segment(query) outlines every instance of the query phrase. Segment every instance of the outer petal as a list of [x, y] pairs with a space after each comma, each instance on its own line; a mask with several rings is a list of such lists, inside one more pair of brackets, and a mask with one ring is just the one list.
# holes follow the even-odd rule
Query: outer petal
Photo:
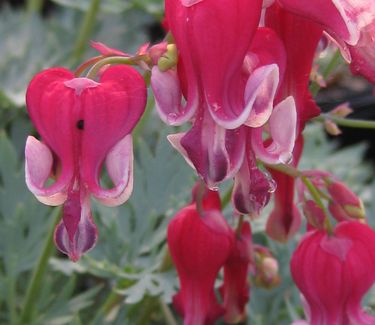
[[[209, 0], [184, 2], [172, 0], [166, 0], [166, 16], [171, 31], [175, 39], [187, 76], [189, 88], [196, 86], [197, 82], [201, 82], [203, 100], [207, 101], [208, 109], [218, 124], [226, 128], [235, 128], [244, 123], [237, 120], [242, 113], [244, 108], [243, 95], [244, 84], [240, 77], [243, 61], [259, 22], [262, 1], [227, 0], [221, 1]], [[186, 99], [189, 103], [190, 96]]]
[[182, 94], [181, 92], [179, 80], [176, 71], [172, 69], [162, 73], [156, 65], [152, 68], [151, 85], [155, 98], [155, 105], [161, 119], [166, 123], [170, 125], [180, 125], [186, 122], [192, 118], [198, 107], [199, 100], [197, 88], [195, 85], [191, 85], [192, 90], [190, 92], [188, 100], [184, 107], [181, 103]]
[[108, 173], [115, 186], [113, 189], [105, 189], [98, 186], [89, 187], [90, 192], [102, 203], [108, 206], [115, 206], [123, 204], [130, 197], [133, 187], [133, 155], [132, 136], [128, 135], [121, 140], [111, 149], [106, 158], [106, 165]]
[[298, 1], [292, 0], [278, 0], [284, 8], [294, 13], [302, 16], [322, 25], [324, 29], [331, 33], [335, 37], [339, 37], [349, 44], [354, 45], [358, 42], [359, 38], [361, 25], [370, 19], [371, 13], [366, 12], [370, 5], [371, 1], [361, 0], [312, 0], [302, 0]]
[[219, 211], [214, 210], [206, 211], [204, 216], [199, 216], [194, 204], [179, 211], [169, 224], [167, 237], [169, 248], [179, 276], [181, 287], [180, 291], [174, 298], [174, 305], [184, 317], [184, 324], [188, 325], [207, 324], [213, 324], [216, 319], [224, 312], [215, 299], [214, 290], [214, 283], [218, 272], [228, 257], [232, 243], [232, 233], [224, 218]]
[[36, 197], [42, 203], [55, 206], [60, 205], [66, 200], [67, 196], [66, 192], [72, 176], [72, 173], [67, 173], [51, 186], [47, 188], [44, 186], [52, 171], [53, 163], [53, 157], [51, 152], [47, 146], [30, 135], [27, 139], [25, 151], [25, 165], [26, 183], [29, 189]]
[[252, 147], [257, 157], [264, 162], [271, 164], [286, 163], [290, 161], [296, 137], [296, 128], [297, 118], [295, 104], [293, 97], [290, 96], [278, 104], [274, 109], [270, 118], [269, 125], [272, 142], [265, 148], [262, 137], [263, 128], [259, 128], [253, 129], [251, 141], [252, 141]]
[[[54, 195], [54, 192], [61, 192], [67, 183], [71, 182], [74, 171], [74, 148], [75, 144], [73, 140], [76, 132], [76, 122], [74, 114], [71, 113], [76, 107], [74, 103], [74, 92], [63, 84], [75, 77], [70, 71], [60, 68], [55, 68], [42, 71], [33, 78], [28, 87], [26, 97], [27, 108], [32, 121], [44, 141], [45, 145], [36, 142], [36, 139], [29, 138], [26, 148], [26, 173], [27, 177], [32, 177], [31, 172], [35, 173], [36, 169], [41, 168], [42, 172], [38, 175], [39, 180], [29, 178], [28, 184], [34, 183], [36, 186], [41, 188], [47, 179], [53, 165], [51, 153], [48, 154], [46, 146], [56, 155], [61, 165], [61, 173], [55, 184], [51, 186], [49, 192], [35, 194], [40, 197]], [[65, 199], [61, 197], [55, 202], [42, 201], [48, 204], [61, 204]], [[41, 161], [38, 152], [44, 156], [45, 161]]]
[[244, 132], [241, 128], [234, 130], [227, 130], [217, 125], [207, 113], [202, 117], [197, 117], [194, 124], [193, 128], [180, 139], [180, 144], [187, 156], [199, 174], [210, 188], [217, 186], [217, 183], [229, 178], [233, 177], [241, 166], [245, 151], [245, 139]]
[[[81, 100], [84, 110], [82, 111], [84, 123], [84, 129], [82, 133], [81, 162], [81, 176], [83, 180], [91, 190], [95, 191], [97, 196], [102, 197], [102, 194], [96, 192], [99, 185], [99, 178], [100, 168], [102, 163], [109, 152], [123, 138], [130, 133], [140, 118], [145, 108], [146, 102], [146, 87], [142, 76], [133, 68], [126, 66], [112, 66], [103, 73], [100, 80], [100, 86], [91, 94], [87, 92], [82, 93]], [[121, 144], [122, 149], [117, 148], [117, 150], [128, 152], [129, 148], [124, 149], [127, 145]]]
[[[368, 25], [362, 29], [360, 39], [356, 46], [349, 46], [349, 50], [352, 58], [351, 69], [353, 73], [362, 75], [370, 81], [370, 82], [375, 83], [375, 37], [374, 39], [375, 31], [375, 17], [374, 20]], [[375, 7], [373, 10], [375, 16]]]

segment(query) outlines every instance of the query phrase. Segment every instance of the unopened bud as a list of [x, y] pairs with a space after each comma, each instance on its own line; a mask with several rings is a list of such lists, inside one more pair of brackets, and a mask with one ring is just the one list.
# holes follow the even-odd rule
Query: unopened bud
[[257, 245], [254, 247], [255, 251], [255, 284], [260, 287], [267, 288], [265, 289], [270, 289], [279, 285], [281, 281], [279, 274], [279, 269], [277, 260], [272, 256], [269, 250], [265, 247]]
[[325, 119], [324, 122], [324, 126], [327, 133], [333, 136], [337, 136], [341, 134], [342, 133], [341, 129], [337, 126], [337, 124], [333, 122], [333, 121], [329, 119]]
[[330, 115], [334, 115], [335, 116], [344, 118], [345, 117], [352, 113], [353, 113], [353, 111], [350, 107], [348, 102], [346, 102], [339, 105], [332, 110], [330, 111]]
[[167, 50], [159, 59], [157, 64], [160, 71], [164, 72], [176, 66], [178, 61], [178, 53], [175, 44], [168, 44], [167, 46]]
[[[342, 210], [347, 216], [346, 220], [349, 219], [365, 219], [366, 215], [365, 214], [365, 210], [362, 202], [355, 193], [350, 190], [344, 183], [336, 181], [328, 184], [327, 189], [331, 197], [334, 204], [340, 206]], [[333, 208], [337, 210], [337, 208]]]
[[326, 216], [322, 208], [318, 206], [318, 204], [313, 200], [306, 200], [303, 204], [303, 212], [309, 224], [318, 229], [324, 229], [324, 224]]

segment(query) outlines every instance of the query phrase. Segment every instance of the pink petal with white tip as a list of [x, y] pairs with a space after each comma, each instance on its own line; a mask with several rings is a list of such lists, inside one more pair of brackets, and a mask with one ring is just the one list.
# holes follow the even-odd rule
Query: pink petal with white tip
[[72, 177], [72, 173], [68, 173], [64, 174], [64, 177], [60, 177], [54, 184], [48, 187], [44, 186], [52, 171], [53, 161], [53, 157], [49, 148], [44, 144], [30, 135], [27, 139], [25, 151], [25, 165], [26, 183], [29, 189], [36, 197], [39, 201], [45, 204], [54, 206], [61, 205], [66, 200], [67, 196], [66, 191]]
[[161, 119], [167, 124], [177, 126], [189, 121], [193, 116], [198, 108], [199, 100], [197, 88], [193, 85], [189, 85], [190, 93], [190, 97], [185, 106], [181, 104], [182, 94], [178, 77], [177, 72], [171, 69], [162, 73], [156, 65], [152, 70], [151, 85], [155, 98], [155, 105]]
[[254, 127], [259, 127], [265, 124], [271, 116], [274, 98], [279, 84], [279, 67], [275, 64], [271, 64], [269, 65], [260, 67], [251, 74], [247, 82], [245, 92], [245, 98], [246, 108], [250, 108], [250, 113], [245, 123], [247, 126]]
[[295, 104], [293, 97], [289, 96], [275, 107], [270, 118], [269, 123], [270, 134], [273, 141], [266, 147], [265, 146], [262, 137], [263, 128], [257, 128], [252, 130], [252, 147], [257, 157], [258, 158], [266, 163], [272, 164], [285, 163], [289, 162], [292, 154], [296, 137], [296, 128], [297, 118]]
[[105, 162], [108, 173], [115, 186], [113, 189], [105, 189], [98, 186], [89, 187], [90, 192], [103, 204], [107, 206], [117, 206], [122, 204], [128, 199], [132, 192], [133, 186], [133, 154], [132, 137], [131, 135], [127, 135], [114, 146], [107, 155]]

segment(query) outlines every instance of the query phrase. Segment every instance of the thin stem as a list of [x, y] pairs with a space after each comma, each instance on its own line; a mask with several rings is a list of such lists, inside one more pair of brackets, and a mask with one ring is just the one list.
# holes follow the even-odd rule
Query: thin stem
[[84, 52], [95, 25], [96, 18], [100, 8], [100, 0], [92, 0], [89, 8], [85, 15], [84, 19], [79, 32], [75, 45], [73, 52], [73, 59], [78, 61]]
[[277, 164], [273, 165], [269, 164], [263, 164], [268, 168], [270, 168], [274, 170], [278, 171], [295, 178], [301, 177], [303, 174], [297, 169], [289, 165], [283, 164]]
[[328, 113], [325, 113], [313, 119], [313, 121], [322, 122], [324, 122], [327, 118], [338, 125], [354, 128], [356, 128], [375, 129], [375, 121], [361, 120], [338, 117]]
[[327, 210], [321, 199], [319, 192], [312, 182], [306, 176], [302, 176], [301, 179], [304, 184], [309, 191], [313, 199], [316, 203], [323, 211], [325, 215], [324, 226], [325, 224], [325, 228], [331, 235], [333, 232], [333, 228], [329, 220], [329, 215]]
[[107, 57], [101, 60], [94, 65], [89, 71], [86, 76], [88, 78], [94, 79], [97, 74], [102, 67], [109, 64], [117, 64], [134, 65], [138, 64], [141, 60], [148, 58], [144, 55], [138, 55], [140, 56], [129, 57], [117, 56]]
[[231, 186], [223, 196], [221, 201], [222, 203], [222, 209], [224, 209], [229, 203], [230, 202], [233, 189], [233, 186]]
[[159, 299], [159, 301], [164, 318], [167, 325], [176, 325], [178, 324], [173, 315], [170, 309], [166, 303], [161, 299]]
[[44, 1], [45, 0], [28, 0], [27, 3], [27, 12], [30, 13], [40, 13], [43, 7]]
[[13, 272], [8, 273], [8, 300], [7, 302], [10, 314], [10, 320], [12, 324], [17, 324], [16, 302], [16, 283], [14, 275], [13, 277]]
[[244, 223], [244, 217], [242, 214], [239, 218], [235, 234], [236, 234], [236, 237], [240, 237], [241, 236], [243, 221]]
[[21, 313], [20, 322], [22, 324], [28, 324], [32, 318], [33, 311], [35, 306], [40, 289], [41, 289], [45, 271], [50, 257], [54, 251], [53, 237], [54, 235], [54, 229], [61, 217], [61, 208], [54, 209], [53, 218], [53, 223], [50, 228], [42, 252], [36, 265], [29, 283], [27, 290], [23, 309]]
[[[338, 65], [341, 61], [341, 54], [338, 48], [330, 61], [324, 70], [323, 69], [322, 76], [325, 81], [331, 73]], [[320, 87], [318, 83], [314, 82], [311, 86], [310, 91], [314, 98], [316, 96], [320, 89]]]
[[114, 306], [124, 299], [123, 298], [123, 297], [118, 294], [114, 291], [111, 291], [111, 292], [107, 297], [102, 305], [97, 311], [94, 316], [92, 321], [91, 324], [101, 324], [104, 316], [108, 314]]
[[79, 77], [88, 67], [96, 63], [105, 57], [101, 55], [92, 58], [83, 63], [76, 69], [74, 73], [75, 77]]

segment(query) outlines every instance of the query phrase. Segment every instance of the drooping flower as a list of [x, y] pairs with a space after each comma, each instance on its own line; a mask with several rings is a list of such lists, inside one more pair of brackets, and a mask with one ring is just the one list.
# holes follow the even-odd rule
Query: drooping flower
[[180, 210], [171, 221], [168, 227], [167, 239], [170, 252], [177, 270], [180, 282], [180, 290], [173, 299], [173, 303], [178, 312], [184, 317], [184, 324], [189, 325], [198, 325], [211, 324], [223, 314], [224, 310], [219, 304], [216, 299], [214, 291], [214, 283], [220, 268], [223, 266], [230, 253], [233, 242], [233, 233], [220, 211], [216, 206], [218, 201], [216, 197], [217, 193], [211, 191], [210, 195], [206, 196], [202, 205], [202, 216], [198, 213], [196, 204], [194, 203]]
[[368, 226], [355, 221], [351, 222], [345, 221], [336, 225], [332, 236], [321, 230], [309, 231], [302, 239], [293, 255], [291, 262], [291, 271], [293, 279], [306, 300], [308, 319], [309, 325], [329, 325], [333, 324], [340, 325], [369, 325], [375, 323], [375, 317], [365, 313], [361, 306], [361, 301], [363, 297], [375, 281], [375, 232]]
[[241, 234], [237, 236], [228, 259], [224, 266], [224, 282], [220, 290], [220, 292], [223, 298], [223, 305], [225, 309], [224, 319], [227, 323], [234, 324], [244, 320], [246, 313], [245, 307], [249, 300], [250, 296], [250, 288], [248, 279], [250, 264], [252, 261], [252, 240], [250, 224], [247, 222], [243, 222], [241, 230]]
[[[131, 132], [144, 111], [146, 102], [146, 88], [143, 78], [135, 69], [125, 66], [114, 66], [105, 70], [98, 81], [85, 78], [75, 78], [72, 72], [63, 68], [55, 68], [44, 70], [35, 76], [28, 87], [26, 98], [28, 111], [32, 121], [41, 137], [42, 142], [31, 136], [27, 140], [25, 152], [26, 160], [26, 182], [30, 190], [42, 203], [55, 206], [63, 204], [63, 218], [55, 230], [55, 242], [60, 251], [68, 255], [74, 261], [78, 260], [82, 254], [94, 246], [97, 238], [97, 230], [92, 218], [90, 208], [90, 194], [107, 206], [116, 206], [126, 201], [131, 193], [133, 185], [133, 157]], [[99, 178], [103, 163], [114, 185], [111, 189], [102, 188]], [[46, 183], [51, 175], [57, 180], [52, 184]]]
[[286, 9], [296, 14], [304, 17], [320, 25], [337, 43], [340, 47], [345, 59], [351, 63], [351, 68], [354, 73], [361, 74], [374, 84], [375, 80], [374, 48], [375, 42], [373, 36], [375, 29], [375, 5], [374, 1], [368, 0], [360, 0], [356, 1], [348, 0], [316, 0], [312, 1], [308, 0], [299, 1], [291, 0], [278, 0], [281, 5]]

